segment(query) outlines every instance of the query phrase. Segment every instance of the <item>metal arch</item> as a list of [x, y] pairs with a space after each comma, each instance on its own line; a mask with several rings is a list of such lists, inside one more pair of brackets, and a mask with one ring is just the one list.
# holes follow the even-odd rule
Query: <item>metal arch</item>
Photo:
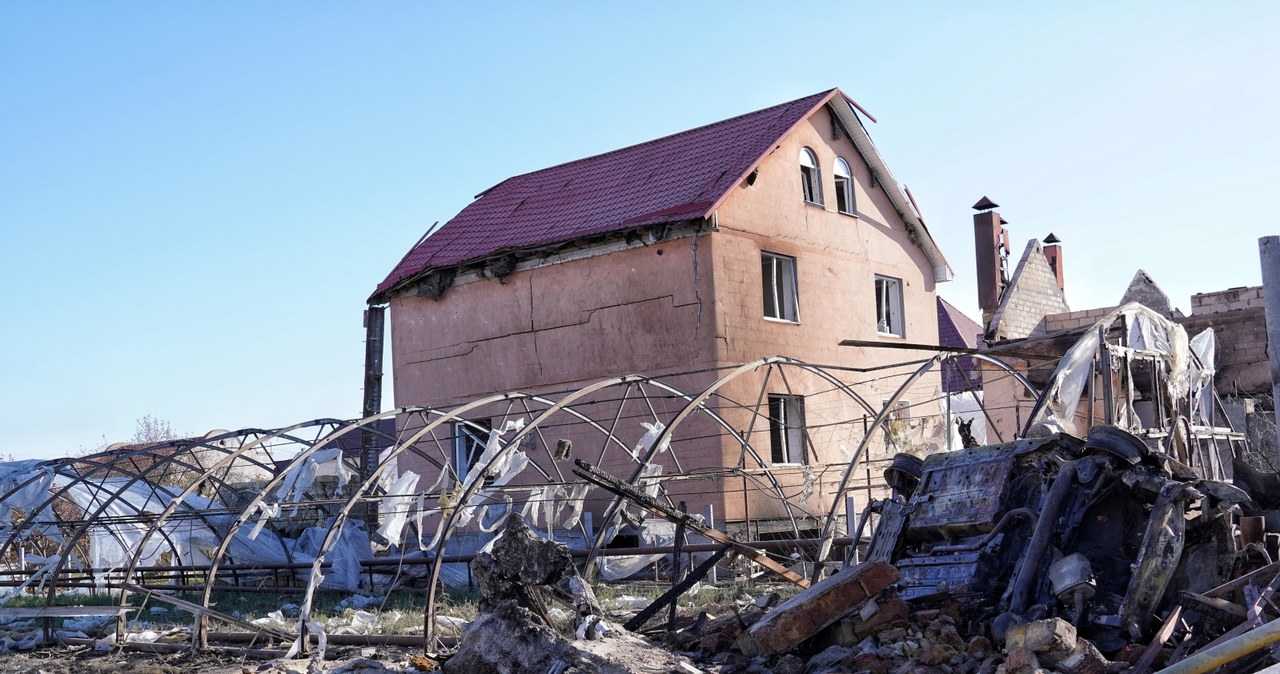
[[[99, 526], [97, 521], [104, 511], [115, 502], [132, 487], [140, 482], [151, 487], [153, 496], [162, 486], [150, 482], [145, 479], [152, 471], [177, 465], [190, 468], [179, 459], [187, 455], [194, 455], [193, 448], [199, 448], [230, 453], [228, 449], [210, 444], [229, 437], [236, 437], [257, 431], [247, 433], [236, 431], [204, 439], [198, 443], [187, 443], [183, 441], [175, 441], [154, 445], [122, 455], [95, 470], [108, 467], [119, 471], [118, 463], [126, 459], [134, 461], [141, 456], [153, 457], [155, 461], [140, 471], [136, 471], [137, 464], [132, 465], [136, 472], [120, 471], [132, 476], [105, 499], [95, 496], [96, 508], [91, 514], [86, 508], [86, 517], [72, 535], [66, 539], [63, 553], [49, 575], [49, 587], [46, 605], [53, 605], [57, 595], [57, 581], [78, 541], [92, 528]], [[147, 533], [159, 530], [175, 558], [181, 559], [180, 548], [165, 531], [157, 529], [157, 525], [153, 521]], [[156, 454], [159, 449], [177, 448], [177, 452], [167, 456]], [[128, 545], [121, 539], [114, 529], [109, 527], [121, 545], [122, 549], [128, 549]], [[136, 515], [141, 517], [144, 511], [126, 502]], [[135, 553], [135, 559], [140, 556], [144, 548], [140, 546]], [[212, 522], [204, 521], [213, 529]], [[196, 515], [201, 519], [205, 519], [203, 515]]]
[[[636, 471], [628, 478], [627, 482], [634, 483], [646, 463], [650, 461], [656, 450], [669, 440], [675, 428], [697, 409], [703, 407], [707, 399], [728, 383], [763, 366], [790, 365], [813, 373], [834, 385], [869, 412], [873, 411], [862, 397], [820, 367], [782, 356], [775, 355], [759, 359], [739, 366], [715, 381], [687, 403], [647, 450]], [[602, 544], [609, 523], [615, 518], [622, 503], [621, 497], [615, 496], [606, 510], [587, 561], [588, 566], [594, 561], [597, 551]], [[742, 441], [762, 468], [769, 474], [771, 484], [781, 496], [781, 488], [763, 460], [749, 443]], [[792, 522], [793, 530], [797, 528], [791, 504], [784, 496], [782, 501]]]
[[1009, 364], [998, 358], [986, 354], [976, 353], [971, 354], [965, 354], [965, 357], [969, 357], [998, 366], [1014, 377], [1032, 396], [1038, 398], [1041, 394], [1031, 382], [1022, 374]]
[[846, 490], [854, 467], [862, 456], [869, 441], [895, 408], [898, 402], [909, 388], [942, 359], [942, 355], [935, 355], [922, 365], [902, 383], [879, 412], [873, 422], [867, 430], [845, 469], [826, 517], [820, 537], [821, 541], [815, 559], [814, 575], [815, 581], [821, 572], [821, 563], [830, 553], [834, 536], [834, 526], [842, 497]]
[[[303, 631], [310, 611], [320, 567], [333, 544], [352, 508], [400, 454], [415, 446], [417, 441], [443, 424], [453, 420], [465, 420], [461, 415], [476, 408], [502, 401], [529, 400], [546, 404], [548, 408], [540, 413], [528, 424], [503, 444], [491, 459], [478, 470], [485, 473], [498, 461], [502, 459], [530, 433], [539, 428], [542, 422], [562, 410], [605, 435], [607, 447], [610, 442], [626, 450], [627, 445], [593, 419], [570, 407], [570, 403], [597, 390], [620, 384], [647, 381], [645, 377], [629, 375], [602, 381], [580, 389], [557, 401], [538, 395], [515, 392], [495, 395], [471, 402], [441, 415], [398, 444], [362, 483], [335, 516], [334, 521], [318, 549], [300, 612], [299, 620]], [[444, 549], [456, 525], [457, 513], [466, 505], [458, 505], [447, 517], [441, 528], [441, 538], [437, 546], [437, 551]], [[433, 623], [435, 590], [441, 556], [437, 553], [432, 569], [432, 579], [429, 585], [427, 623]], [[458, 498], [459, 504], [465, 504], [484, 483], [477, 479], [469, 485]], [[538, 463], [533, 466], [549, 481], [552, 477]], [[663, 389], [679, 394], [677, 389], [662, 384]]]
[[[58, 498], [62, 498], [77, 485], [89, 482], [91, 477], [104, 470], [108, 476], [113, 471], [128, 476], [136, 476], [138, 472], [125, 469], [119, 465], [126, 460], [133, 461], [141, 456], [147, 456], [160, 449], [179, 446], [177, 441], [167, 441], [110, 456], [101, 454], [77, 458], [70, 458], [47, 463], [45, 467], [54, 468], [54, 473], [66, 478], [67, 483], [60, 487], [32, 510], [33, 514], [38, 513], [51, 506]], [[10, 545], [18, 540], [32, 526], [36, 524], [34, 517], [30, 517], [19, 525], [15, 525], [8, 538], [0, 544], [0, 555], [7, 553]], [[76, 464], [88, 464], [89, 468], [82, 472], [76, 469]], [[6, 500], [15, 491], [11, 491], [3, 496]]]
[[[151, 528], [144, 535], [128, 566], [126, 577], [131, 576], [136, 570], [147, 542], [183, 504], [185, 500], [218, 471], [224, 468], [229, 469], [247, 453], [254, 451], [270, 442], [283, 438], [291, 439], [300, 444], [310, 444], [311, 441], [293, 437], [288, 434], [301, 428], [318, 427], [331, 424], [336, 425], [349, 423], [334, 419], [316, 419], [268, 432], [263, 431], [260, 437], [230, 452], [214, 465], [207, 469], [171, 500], [170, 504], [158, 515]], [[271, 473], [275, 473], [275, 466], [268, 467], [249, 457], [244, 460], [255, 463]], [[121, 606], [124, 606], [127, 593], [122, 593]]]
[[[10, 545], [22, 540], [24, 535], [38, 523], [37, 516], [48, 508], [52, 514], [52, 506], [59, 499], [70, 502], [66, 494], [76, 486], [89, 483], [88, 476], [100, 470], [117, 471], [127, 476], [135, 474], [117, 467], [117, 463], [125, 458], [132, 459], [161, 447], [172, 447], [174, 443], [160, 443], [113, 457], [107, 461], [101, 461], [99, 456], [63, 460], [45, 463], [44, 467], [53, 469], [52, 473], [66, 480], [64, 484], [33, 508], [26, 519], [14, 527], [7, 538], [0, 545], [0, 555], [4, 555], [9, 549]], [[51, 589], [56, 587], [56, 577], [66, 563], [68, 556], [74, 553], [74, 548], [80, 537], [78, 534], [69, 541], [63, 540], [57, 567], [51, 575]], [[129, 546], [115, 530], [107, 529], [124, 550]], [[79, 473], [73, 467], [78, 463], [86, 463], [93, 467], [86, 473]], [[94, 517], [90, 516], [81, 521], [86, 524], [93, 524]], [[93, 500], [96, 504], [101, 498], [101, 494], [95, 493]], [[23, 482], [22, 487], [29, 486], [35, 477]], [[141, 516], [141, 511], [133, 507], [135, 515]], [[6, 499], [17, 490], [12, 490], [5, 495]], [[127, 489], [133, 483], [129, 483], [119, 491]], [[98, 485], [98, 492], [107, 491]], [[170, 549], [176, 549], [170, 540]], [[85, 507], [84, 512], [88, 515], [89, 509]]]
[[[329, 528], [315, 556], [303, 601], [299, 611], [299, 642], [303, 648], [307, 648], [306, 622], [309, 617], [317, 579], [324, 559], [333, 544], [335, 536], [343, 527], [343, 521], [367, 488], [374, 483], [391, 462], [420, 439], [444, 423], [459, 418], [462, 413], [497, 402], [525, 397], [528, 395], [514, 392], [490, 396], [473, 401], [446, 413], [441, 413], [437, 410], [430, 410], [442, 415], [423, 426], [407, 439], [399, 442], [362, 483], [334, 517], [334, 522]], [[253, 510], [246, 508], [232, 526], [220, 552], [246, 519], [245, 515]], [[215, 573], [211, 570], [204, 593], [204, 601], [208, 601]], [[476, 485], [483, 482], [477, 479], [459, 500], [463, 502], [469, 498]], [[302, 453], [294, 461], [295, 465], [315, 451], [314, 447]], [[362, 425], [389, 413], [360, 420], [356, 425]], [[494, 462], [492, 458], [485, 469]], [[429, 605], [427, 615], [431, 614]]]
[[[200, 603], [207, 607], [221, 562], [237, 531], [260, 506], [265, 500], [266, 495], [276, 488], [293, 467], [299, 465], [325, 445], [348, 432], [358, 429], [390, 416], [434, 411], [429, 408], [415, 406], [398, 408], [362, 419], [341, 428], [315, 441], [296, 456], [285, 469], [280, 471], [265, 484], [260, 491], [242, 510], [231, 524], [218, 547], [213, 553]], [[197, 618], [197, 633], [202, 632], [202, 622]]]

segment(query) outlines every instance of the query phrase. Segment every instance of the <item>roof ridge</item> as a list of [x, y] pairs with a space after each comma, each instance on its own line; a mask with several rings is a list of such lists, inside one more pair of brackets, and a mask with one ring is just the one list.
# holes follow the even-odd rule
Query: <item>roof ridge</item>
[[549, 166], [539, 169], [511, 176], [478, 194], [477, 197], [482, 196], [501, 184], [517, 179], [593, 160], [694, 133], [704, 131], [708, 129], [774, 110], [784, 108], [809, 99], [818, 99], [826, 96], [832, 92], [838, 90], [838, 86], [817, 93], [804, 96], [788, 101], [674, 133], [607, 151]]

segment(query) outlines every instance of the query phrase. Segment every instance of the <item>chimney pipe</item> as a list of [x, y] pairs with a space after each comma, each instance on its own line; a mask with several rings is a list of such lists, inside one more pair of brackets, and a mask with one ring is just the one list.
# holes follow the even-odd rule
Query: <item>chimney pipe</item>
[[974, 226], [976, 270], [979, 307], [982, 313], [984, 326], [989, 325], [1008, 279], [1007, 274], [1008, 234], [1003, 226], [1005, 222], [998, 212], [993, 210], [999, 206], [984, 195], [973, 207], [978, 212], [973, 215]]
[[1057, 284], [1060, 290], [1064, 290], [1064, 278], [1061, 242], [1052, 232], [1043, 241], [1043, 252], [1055, 276]]

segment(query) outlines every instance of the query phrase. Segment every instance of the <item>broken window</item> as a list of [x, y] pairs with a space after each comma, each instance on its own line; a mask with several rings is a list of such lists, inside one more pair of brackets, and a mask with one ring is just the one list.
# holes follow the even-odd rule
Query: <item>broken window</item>
[[773, 464], [804, 464], [806, 455], [806, 443], [803, 396], [769, 395], [769, 413], [771, 456]]
[[454, 448], [453, 464], [457, 480], [463, 482], [484, 451], [492, 428], [492, 422], [488, 419], [478, 419], [454, 422], [454, 432], [453, 436]]
[[[887, 418], [894, 421], [908, 421], [911, 417], [910, 408], [912, 404], [908, 401], [898, 401], [889, 414]], [[888, 407], [889, 403], [889, 399], [882, 399], [882, 407]]]
[[804, 200], [809, 203], [823, 205], [819, 167], [814, 152], [807, 147], [803, 147], [800, 154], [801, 177]]
[[899, 279], [876, 275], [875, 280], [875, 289], [877, 313], [877, 332], [882, 335], [889, 335], [899, 337], [905, 337], [903, 318], [903, 302], [901, 284]]
[[764, 314], [766, 318], [798, 323], [798, 296], [795, 258], [764, 252], [762, 256], [762, 275]]
[[854, 200], [852, 174], [848, 162], [842, 158], [837, 158], [835, 164], [834, 175], [837, 205], [837, 210], [841, 213], [854, 215]]

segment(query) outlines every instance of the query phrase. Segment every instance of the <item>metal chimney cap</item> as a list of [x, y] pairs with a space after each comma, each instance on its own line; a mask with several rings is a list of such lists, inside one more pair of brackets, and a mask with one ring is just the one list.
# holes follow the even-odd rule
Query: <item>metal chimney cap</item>
[[1061, 241], [1055, 234], [1051, 232], [1043, 241], [1044, 244], [1049, 245], [1060, 244]]
[[988, 197], [984, 196], [971, 207], [975, 210], [982, 211], [999, 207], [999, 205], [992, 201]]

